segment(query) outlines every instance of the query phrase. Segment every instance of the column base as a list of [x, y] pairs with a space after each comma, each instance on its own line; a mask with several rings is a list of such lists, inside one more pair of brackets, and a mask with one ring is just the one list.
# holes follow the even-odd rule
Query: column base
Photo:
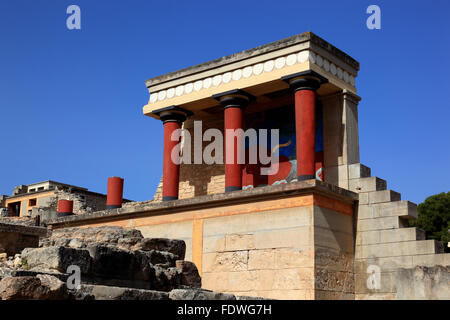
[[174, 196], [163, 196], [162, 202], [163, 201], [169, 201], [178, 200], [178, 197]]
[[107, 205], [106, 208], [108, 210], [113, 209], [120, 208], [123, 206], [121, 205]]
[[225, 188], [225, 192], [230, 192], [240, 190], [242, 190], [242, 187], [238, 186], [226, 186]]
[[315, 179], [315, 176], [313, 175], [299, 175], [297, 179], [298, 181], [302, 181], [307, 180]]

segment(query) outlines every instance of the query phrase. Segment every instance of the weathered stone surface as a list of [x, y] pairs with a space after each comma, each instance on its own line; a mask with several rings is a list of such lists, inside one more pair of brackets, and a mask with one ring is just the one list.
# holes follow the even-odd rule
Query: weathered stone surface
[[59, 246], [53, 246], [55, 247], [39, 248], [27, 248], [22, 251], [21, 257], [24, 268], [31, 270], [45, 270], [45, 271], [65, 273], [70, 265], [75, 265], [79, 267], [82, 274], [87, 274], [91, 271], [92, 260], [87, 250], [70, 248]]
[[92, 259], [92, 276], [111, 279], [120, 279], [132, 281], [134, 280], [145, 281], [149, 281], [152, 277], [154, 271], [150, 263], [150, 260], [146, 252], [140, 251], [135, 251], [123, 250], [113, 246], [98, 244], [89, 244], [87, 249]]
[[66, 228], [54, 230], [51, 237], [41, 240], [41, 246], [45, 247], [58, 245], [67, 246], [74, 239], [79, 240], [86, 245], [90, 243], [103, 243], [119, 245], [119, 240], [133, 238], [143, 239], [142, 233], [138, 230], [132, 229], [125, 229], [121, 227], [109, 226], [101, 226], [103, 227], [79, 228]]
[[177, 256], [177, 260], [184, 260], [185, 256], [186, 249], [186, 245], [183, 240], [179, 240], [160, 238], [146, 238], [142, 239], [140, 243], [136, 245], [134, 249], [147, 251], [151, 250], [164, 251], [169, 252]]
[[145, 253], [149, 259], [150, 263], [154, 265], [159, 265], [163, 267], [169, 268], [170, 267], [175, 267], [175, 263], [177, 259], [177, 256], [169, 252], [154, 250], [149, 250], [151, 251], [146, 251]]
[[169, 298], [172, 300], [236, 300], [236, 297], [234, 295], [209, 291], [200, 289], [173, 289], [169, 294]]
[[148, 290], [128, 288], [108, 286], [96, 285], [82, 285], [82, 287], [75, 298], [83, 300], [89, 299], [102, 300], [169, 300], [169, 294], [165, 292], [156, 291], [152, 290]]
[[177, 260], [176, 262], [176, 266], [180, 271], [181, 269], [181, 284], [187, 286], [194, 288], [201, 288], [201, 278], [198, 272], [198, 270], [194, 263], [187, 261], [181, 260]]
[[397, 290], [396, 295], [396, 299], [406, 300], [404, 299], [423, 300], [450, 300], [450, 266], [441, 266], [427, 267], [420, 266], [410, 269], [398, 269], [396, 276], [396, 286]]
[[155, 274], [151, 281], [151, 288], [155, 290], [162, 291], [169, 291], [173, 289], [178, 287], [181, 283], [181, 271], [178, 269], [173, 267], [165, 269], [159, 266], [154, 266]]
[[41, 275], [37, 277], [32, 277], [28, 276], [24, 277], [9, 277], [3, 278], [0, 282], [0, 298], [3, 300], [49, 300], [66, 299], [69, 295], [64, 283], [54, 277]]

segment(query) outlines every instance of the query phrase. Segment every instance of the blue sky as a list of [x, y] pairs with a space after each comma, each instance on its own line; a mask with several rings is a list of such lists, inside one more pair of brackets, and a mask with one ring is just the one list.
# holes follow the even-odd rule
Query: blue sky
[[[39, 1], [1, 0], [0, 5], [0, 135], [2, 151], [0, 158], [0, 194], [10, 194], [15, 186], [49, 179], [87, 187], [92, 191], [106, 192], [107, 176], [121, 176], [125, 178], [125, 197], [135, 200], [151, 200], [162, 173], [162, 123], [142, 115], [142, 109], [149, 97], [144, 81], [149, 78], [307, 31], [312, 31], [359, 61], [362, 67], [355, 82], [360, 96], [359, 117], [361, 162], [372, 168], [372, 174], [388, 180], [388, 188], [401, 192], [404, 199], [419, 203], [432, 194], [450, 191], [450, 110], [449, 106], [450, 28], [448, 21], [450, 2], [446, 0], [424, 1], [314, 1], [242, 1], [161, 1], [139, 0], [118, 1], [90, 0], [43, 0]], [[366, 26], [366, 7], [375, 3], [381, 7], [381, 30], [369, 30]], [[81, 30], [67, 30], [66, 25], [66, 7], [76, 3], [81, 9]]]

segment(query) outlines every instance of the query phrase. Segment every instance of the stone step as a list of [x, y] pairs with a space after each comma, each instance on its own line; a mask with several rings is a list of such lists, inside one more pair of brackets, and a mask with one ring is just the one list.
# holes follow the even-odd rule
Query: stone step
[[401, 229], [379, 230], [360, 232], [358, 232], [356, 238], [356, 246], [384, 243], [394, 243], [406, 241], [425, 240], [424, 231], [417, 228], [399, 228]]
[[418, 215], [417, 210], [417, 206], [416, 204], [406, 200], [399, 201], [387, 202], [381, 203], [377, 203], [365, 205], [359, 205], [358, 210], [358, 220], [368, 219], [372, 219], [386, 217], [400, 217], [404, 219], [416, 219]]
[[394, 257], [401, 256], [418, 255], [433, 254], [438, 252], [438, 245], [436, 240], [422, 240], [418, 241], [409, 241], [394, 243], [385, 243], [369, 245], [365, 245], [359, 246], [359, 250], [356, 250], [356, 254], [355, 259], [365, 259], [375, 257]]
[[402, 200], [401, 199], [401, 194], [397, 192], [390, 190], [380, 190], [382, 191], [369, 192], [368, 195], [368, 200], [369, 204], [380, 203], [398, 201]]
[[398, 217], [394, 216], [395, 217], [385, 217], [369, 219], [358, 219], [357, 224], [357, 232], [360, 232], [376, 230], [381, 230], [396, 229], [406, 227], [406, 223]]
[[376, 177], [366, 177], [364, 178], [354, 179], [350, 179], [349, 182], [349, 190], [357, 193], [366, 192], [371, 192], [375, 191], [386, 190], [387, 186], [387, 185], [386, 181], [380, 178]]
[[368, 167], [359, 163], [355, 163], [357, 164], [352, 164], [348, 166], [348, 179], [357, 179], [361, 178], [370, 177], [371, 173], [371, 169]]

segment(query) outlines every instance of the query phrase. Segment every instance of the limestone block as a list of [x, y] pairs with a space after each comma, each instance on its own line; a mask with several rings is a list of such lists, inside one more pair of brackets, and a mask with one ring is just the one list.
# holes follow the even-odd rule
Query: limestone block
[[257, 270], [253, 272], [255, 272], [257, 276], [257, 280], [254, 284], [254, 288], [256, 291], [267, 290], [274, 290], [274, 286], [275, 274], [279, 271], [275, 270]]
[[228, 290], [228, 276], [229, 272], [202, 272], [202, 288], [210, 290], [213, 290], [221, 292]]
[[386, 181], [377, 177], [367, 177], [365, 178], [353, 179], [349, 180], [349, 190], [359, 193], [360, 192], [370, 192], [374, 191], [385, 190], [387, 186], [387, 185]]
[[360, 205], [358, 208], [358, 219], [371, 219], [385, 217], [392, 217], [396, 216], [401, 217], [406, 219], [417, 218], [417, 205], [411, 202], [404, 200], [400, 201], [396, 201], [383, 203], [379, 203], [366, 205]]
[[348, 233], [352, 233], [353, 227], [353, 221], [351, 216], [335, 212], [335, 211], [316, 206], [314, 206], [314, 224], [315, 228], [320, 227], [331, 230], [343, 232]]
[[316, 227], [314, 235], [315, 241], [315, 247], [327, 248], [329, 250], [335, 253], [339, 253], [341, 252], [348, 253], [352, 253], [354, 248], [353, 237], [352, 233], [342, 232], [332, 230], [325, 228]]
[[55, 246], [54, 247], [38, 248], [27, 248], [23, 250], [21, 256], [23, 264], [27, 266], [30, 270], [38, 270], [55, 271], [61, 273], [65, 273], [70, 265], [76, 265], [79, 267], [82, 274], [86, 274], [91, 271], [93, 262], [88, 250], [78, 249]]
[[414, 266], [413, 261], [413, 256], [409, 255], [409, 256], [384, 257], [378, 258], [380, 257], [365, 259], [357, 259], [354, 264], [355, 268], [354, 269], [355, 273], [367, 273], [369, 266], [374, 265], [379, 267], [382, 272], [388, 272], [395, 271], [399, 268], [410, 268]]
[[240, 271], [247, 270], [248, 266], [248, 251], [236, 251], [234, 252], [227, 252], [211, 253], [207, 253], [203, 254], [202, 269], [203, 272], [219, 272], [236, 271]]
[[281, 269], [276, 272], [275, 275], [273, 287], [276, 290], [303, 289], [301, 290], [310, 289], [314, 289], [314, 268], [293, 268], [291, 269]]
[[302, 289], [298, 290], [271, 290], [263, 291], [265, 290], [255, 292], [256, 296], [261, 297], [266, 299], [289, 300], [313, 300], [314, 298], [314, 289], [307, 289], [305, 290]]
[[359, 246], [355, 259], [361, 259], [373, 257], [389, 257], [410, 255], [431, 254], [436, 253], [437, 243], [435, 240], [422, 240], [420, 241], [409, 241], [394, 243], [384, 243], [380, 244], [368, 245]]
[[359, 232], [357, 233], [356, 242], [356, 246], [362, 245], [366, 245], [373, 244], [397, 242], [406, 241], [422, 240], [425, 238], [423, 236], [424, 234], [422, 230], [415, 228], [399, 228], [401, 229], [381, 230]]
[[254, 247], [253, 235], [251, 234], [229, 234], [231, 235], [226, 235], [225, 240], [225, 250], [228, 251], [244, 250], [253, 249]]
[[374, 203], [378, 203], [396, 201], [400, 201], [401, 197], [400, 193], [390, 190], [382, 190], [380, 191], [369, 192], [368, 194], [369, 198], [369, 202], [370, 204]]
[[432, 267], [417, 267], [410, 269], [399, 269], [397, 273], [397, 281], [396, 283], [397, 287], [396, 298], [404, 300], [450, 300], [450, 267], [436, 266]]
[[400, 221], [400, 217], [381, 217], [383, 218], [366, 219], [358, 220], [357, 225], [357, 233], [365, 231], [378, 230], [391, 229], [395, 229], [400, 228], [404, 224]]
[[275, 249], [265, 249], [261, 250], [250, 250], [249, 253], [248, 268], [249, 270], [268, 269], [273, 269], [276, 267], [275, 260]]
[[226, 291], [238, 291], [243, 292], [248, 291], [255, 290], [257, 283], [264, 280], [259, 278], [257, 272], [253, 271], [241, 271], [237, 272], [228, 272], [227, 287]]
[[[228, 216], [211, 219], [207, 219], [204, 221], [203, 230], [205, 237], [212, 236], [232, 234], [253, 234], [251, 233], [281, 229], [287, 229], [311, 225], [311, 219], [313, 211], [312, 206], [305, 206], [303, 207], [295, 207], [245, 214]], [[171, 237], [175, 239], [180, 237]]]
[[450, 266], [450, 253], [439, 253], [441, 254], [420, 255], [416, 255], [412, 257], [413, 261], [412, 262], [413, 266], [421, 266], [432, 267], [436, 265], [446, 266]]
[[359, 193], [359, 205], [365, 205], [369, 203], [369, 193], [363, 192], [365, 193]]
[[272, 248], [300, 247], [311, 246], [313, 245], [313, 229], [310, 225], [308, 226], [300, 227], [269, 230], [262, 232], [258, 232], [254, 234], [253, 239], [254, 243], [254, 247], [259, 249]]
[[298, 248], [281, 248], [275, 250], [275, 264], [277, 269], [291, 268], [300, 267], [314, 267], [314, 259], [315, 253], [313, 249], [309, 247], [302, 248], [304, 249]]
[[225, 236], [221, 235], [219, 236], [214, 236], [204, 237], [203, 242], [203, 253], [218, 252], [224, 252], [225, 250]]
[[359, 163], [356, 163], [348, 165], [348, 178], [351, 179], [356, 179], [370, 177], [371, 173], [371, 169], [368, 167]]

